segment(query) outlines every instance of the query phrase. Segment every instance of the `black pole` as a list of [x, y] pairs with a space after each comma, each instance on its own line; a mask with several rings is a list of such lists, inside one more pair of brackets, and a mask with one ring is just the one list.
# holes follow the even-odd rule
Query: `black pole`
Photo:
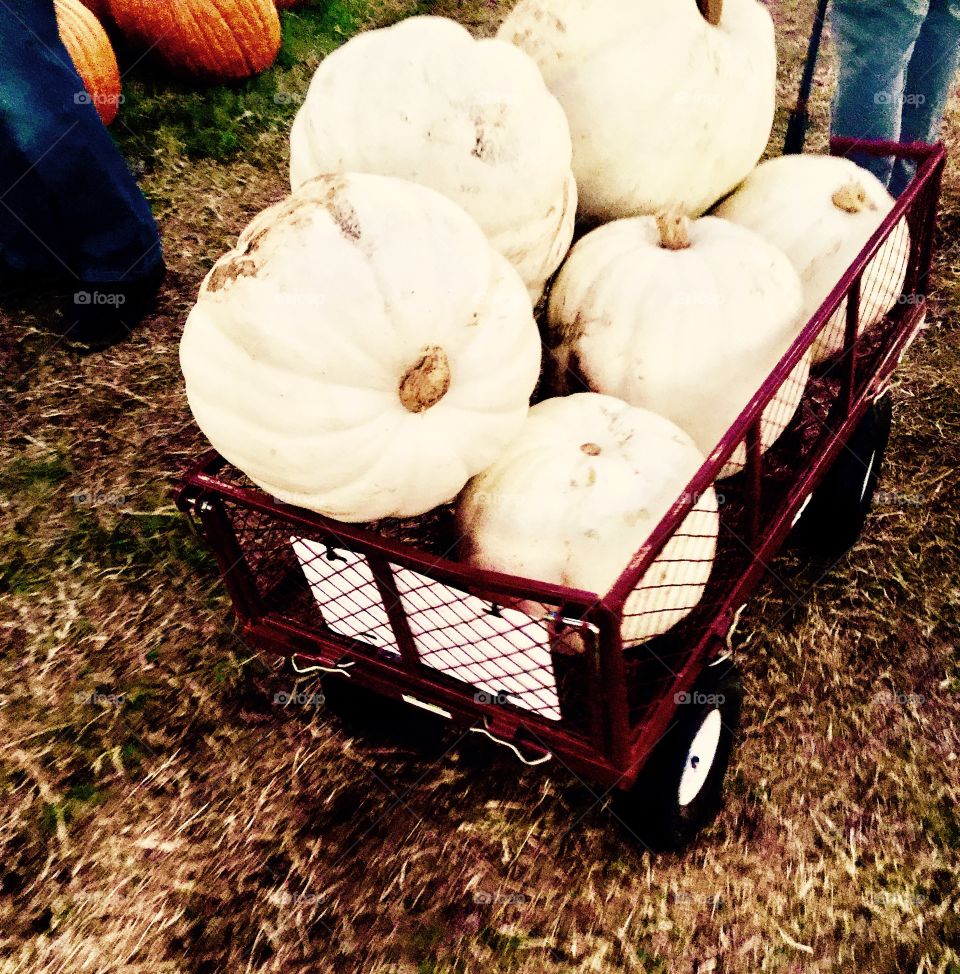
[[783, 154], [797, 154], [803, 151], [809, 122], [809, 101], [822, 38], [823, 29], [829, 0], [818, 0], [818, 4], [810, 40], [797, 103], [789, 118]]

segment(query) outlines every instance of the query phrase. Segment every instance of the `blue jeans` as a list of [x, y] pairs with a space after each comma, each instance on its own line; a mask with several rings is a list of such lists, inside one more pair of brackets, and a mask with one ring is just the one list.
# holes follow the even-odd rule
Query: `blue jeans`
[[30, 0], [26, 3], [0, 3], [0, 284], [13, 284], [35, 277], [60, 279], [67, 283], [132, 281], [149, 277], [160, 269], [162, 259], [159, 235], [148, 205], [88, 97], [58, 34], [53, 0]]
[[[834, 43], [837, 51], [839, 75], [832, 116], [832, 134], [854, 138], [936, 143], [960, 54], [960, 0], [834, 0], [832, 18]], [[891, 159], [861, 156], [854, 160], [875, 173], [898, 196], [915, 173], [915, 164]]]

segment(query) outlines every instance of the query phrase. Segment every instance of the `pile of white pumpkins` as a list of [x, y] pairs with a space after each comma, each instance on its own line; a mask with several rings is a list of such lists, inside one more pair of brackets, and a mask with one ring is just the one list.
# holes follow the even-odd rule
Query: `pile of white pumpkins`
[[[455, 502], [465, 560], [484, 568], [603, 594], [612, 586], [894, 204], [877, 179], [848, 160], [806, 154], [759, 163], [770, 136], [775, 111], [776, 55], [772, 18], [759, 0], [710, 3], [713, 22], [690, 0], [519, 0], [495, 39], [477, 40], [451, 20], [421, 16], [353, 38], [320, 64], [291, 133], [291, 196], [257, 216], [205, 279], [182, 338], [181, 360], [190, 406], [201, 429], [221, 454], [277, 499], [350, 523], [412, 517]], [[668, 630], [698, 603], [711, 570], [719, 526], [714, 491], [703, 497], [626, 605], [625, 644], [635, 644]], [[904, 224], [865, 272], [860, 328], [879, 322], [899, 297], [910, 239]], [[837, 353], [843, 336], [843, 308], [834, 328], [815, 345], [769, 408], [761, 445], [772, 444], [798, 407], [811, 363]], [[545, 358], [552, 360], [555, 397], [529, 406]], [[543, 341], [533, 312], [559, 268], [548, 297]], [[571, 249], [576, 216], [594, 228]], [[564, 396], [571, 372], [592, 391]], [[720, 474], [736, 475], [744, 461], [742, 448]]]

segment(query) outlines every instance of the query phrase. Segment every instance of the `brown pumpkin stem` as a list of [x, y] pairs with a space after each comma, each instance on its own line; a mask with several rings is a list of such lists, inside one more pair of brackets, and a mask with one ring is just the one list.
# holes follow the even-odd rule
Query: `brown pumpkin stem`
[[718, 26], [722, 17], [723, 7], [723, 0], [698, 0], [698, 6], [702, 15], [713, 26]]
[[449, 360], [443, 348], [436, 346], [426, 346], [422, 349], [420, 357], [406, 372], [400, 382], [398, 392], [401, 403], [410, 413], [421, 413], [436, 405], [449, 391], [451, 376]]
[[691, 244], [689, 234], [690, 220], [680, 209], [674, 209], [658, 214], [656, 218], [658, 230], [660, 235], [660, 246], [666, 249], [677, 251], [689, 248]]
[[598, 456], [602, 453], [600, 446], [594, 443], [584, 443], [580, 449], [589, 456]]
[[844, 185], [833, 194], [832, 201], [837, 208], [847, 213], [856, 214], [868, 209], [873, 210], [877, 208], [875, 203], [868, 197], [864, 188], [860, 182], [854, 178]]

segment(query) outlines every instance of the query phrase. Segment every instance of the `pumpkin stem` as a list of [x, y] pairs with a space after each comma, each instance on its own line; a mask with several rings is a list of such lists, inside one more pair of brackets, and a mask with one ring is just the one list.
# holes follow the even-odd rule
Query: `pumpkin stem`
[[697, 0], [700, 11], [706, 20], [713, 26], [718, 26], [722, 17], [723, 7], [723, 0]]
[[833, 194], [832, 201], [837, 208], [851, 214], [857, 214], [866, 209], [875, 210], [877, 205], [868, 197], [862, 185], [857, 179], [853, 178]]
[[589, 456], [598, 456], [602, 453], [600, 446], [594, 443], [586, 443], [581, 446], [582, 453], [583, 452]]
[[436, 346], [425, 346], [422, 350], [419, 358], [406, 372], [400, 382], [398, 392], [401, 403], [410, 413], [421, 413], [436, 405], [449, 391], [451, 376], [449, 360], [443, 348]]
[[689, 235], [690, 219], [680, 209], [672, 209], [657, 215], [656, 219], [660, 237], [660, 246], [666, 249], [677, 251], [689, 248], [691, 244]]

